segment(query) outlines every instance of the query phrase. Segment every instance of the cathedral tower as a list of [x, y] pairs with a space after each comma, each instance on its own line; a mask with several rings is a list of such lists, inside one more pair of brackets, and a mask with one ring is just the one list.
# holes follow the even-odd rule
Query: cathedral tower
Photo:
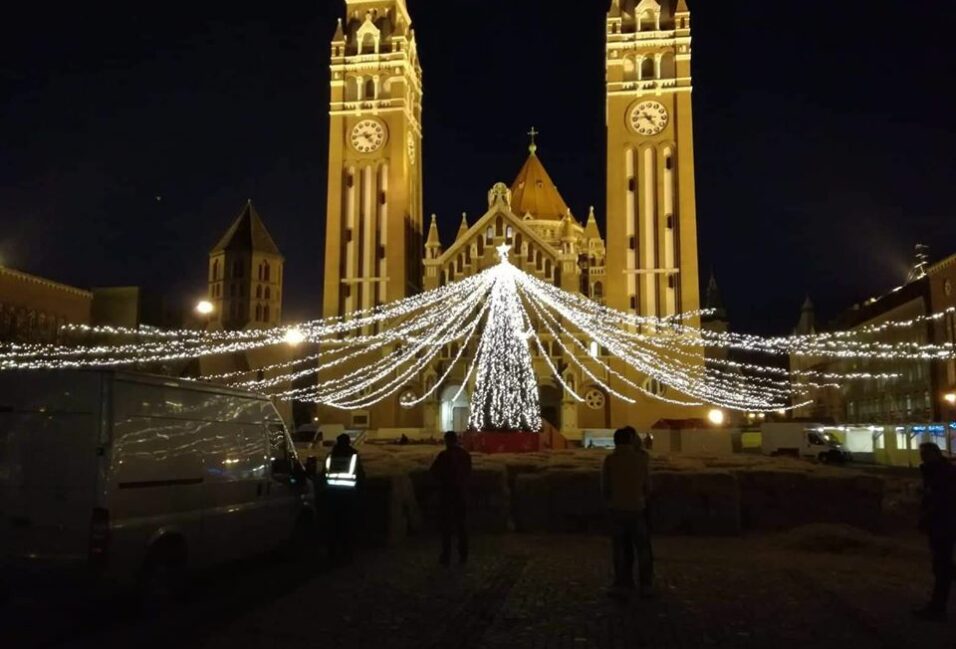
[[[685, 0], [612, 0], [606, 22], [607, 240], [607, 305], [637, 315], [662, 317], [699, 309], [699, 297], [691, 90], [691, 37], [690, 14]], [[667, 403], [666, 399], [680, 396], [656, 378], [639, 374], [622, 366], [620, 370], [645, 390], [634, 405], [615, 398], [611, 403], [611, 421], [615, 426], [627, 423], [646, 428], [658, 420], [702, 416], [702, 411]]]
[[418, 293], [421, 288], [423, 235], [421, 154], [422, 74], [413, 31], [405, 0], [345, 0], [347, 15], [339, 23], [331, 44], [331, 77], [329, 159], [323, 312], [326, 317], [343, 315]]
[[606, 41], [607, 213], [608, 306], [642, 315], [663, 316], [699, 309], [699, 300], [691, 90], [691, 46], [690, 13], [684, 0], [613, 0], [607, 16]]
[[283, 257], [250, 200], [249, 200], [219, 242], [209, 253], [209, 299], [214, 307], [210, 319], [211, 327], [221, 329], [266, 328], [278, 325], [281, 320]]

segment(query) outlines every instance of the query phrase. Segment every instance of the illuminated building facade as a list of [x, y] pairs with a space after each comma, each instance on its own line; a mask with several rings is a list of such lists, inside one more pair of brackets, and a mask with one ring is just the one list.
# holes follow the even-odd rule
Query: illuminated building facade
[[[613, 0], [606, 18], [607, 201], [607, 239], [601, 234], [593, 208], [580, 220], [567, 205], [539, 158], [532, 128], [528, 158], [511, 184], [497, 183], [488, 192], [487, 211], [471, 222], [464, 215], [454, 238], [442, 240], [434, 216], [425, 235], [422, 207], [422, 72], [410, 16], [404, 0], [345, 0], [346, 17], [339, 22], [331, 43], [329, 160], [323, 316], [343, 316], [467, 277], [499, 261], [494, 249], [503, 242], [512, 245], [511, 262], [533, 275], [622, 311], [661, 317], [699, 309], [691, 90], [690, 12], [684, 0]], [[611, 399], [549, 341], [549, 351], [564, 380], [585, 398], [580, 404], [553, 380], [543, 360], [537, 357], [542, 415], [570, 439], [580, 438], [584, 429], [604, 429], [629, 424], [644, 428], [663, 418], [701, 417], [705, 410], [684, 408], [638, 394], [634, 405]], [[402, 396], [426, 392], [442, 372], [441, 364], [428, 370], [398, 396], [364, 411], [319, 410], [322, 422], [376, 429], [462, 430], [468, 418], [468, 389], [454, 399], [465, 376], [452, 376], [423, 405], [406, 410], [398, 404]], [[667, 387], [624, 369], [629, 379], [664, 397]], [[632, 393], [618, 378], [601, 376], [610, 385]], [[458, 351], [449, 347], [446, 359]]]

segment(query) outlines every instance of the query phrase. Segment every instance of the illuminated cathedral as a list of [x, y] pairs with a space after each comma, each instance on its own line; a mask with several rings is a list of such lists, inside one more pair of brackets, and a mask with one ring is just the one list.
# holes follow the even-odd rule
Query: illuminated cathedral
[[[498, 262], [497, 246], [510, 245], [510, 263], [539, 278], [624, 312], [662, 317], [699, 309], [692, 125], [690, 12], [684, 0], [613, 0], [606, 17], [607, 211], [603, 235], [593, 208], [585, 215], [575, 215], [563, 199], [539, 155], [533, 128], [527, 160], [510, 183], [489, 183], [486, 212], [470, 221], [463, 215], [457, 232], [440, 234], [434, 214], [427, 224], [423, 213], [422, 136], [422, 72], [412, 20], [404, 0], [345, 0], [346, 16], [339, 20], [331, 44], [329, 161], [323, 317], [342, 317], [465, 278]], [[585, 397], [583, 402], [574, 401], [554, 379], [537, 349], [533, 351], [543, 418], [569, 440], [580, 440], [584, 430], [613, 428], [626, 423], [646, 428], [660, 419], [701, 416], [699, 411], [643, 396], [633, 404], [609, 397], [577, 363], [567, 363], [558, 344], [546, 349], [565, 382]], [[321, 422], [380, 431], [464, 429], [468, 418], [470, 387], [463, 372], [448, 376], [431, 399], [408, 409], [400, 404], [410, 396], [427, 392], [444, 373], [442, 365], [459, 352], [452, 343], [437, 362], [397, 395], [365, 410], [318, 409]], [[664, 397], [665, 386], [622, 367], [620, 372], [649, 391]], [[603, 375], [601, 380], [614, 387], [619, 378]], [[602, 349], [589, 349], [593, 357], [607, 353]]]

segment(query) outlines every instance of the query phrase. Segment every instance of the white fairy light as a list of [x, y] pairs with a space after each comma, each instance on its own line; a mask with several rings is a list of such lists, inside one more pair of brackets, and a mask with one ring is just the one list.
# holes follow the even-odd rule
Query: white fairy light
[[[784, 337], [767, 337], [703, 330], [696, 323], [706, 309], [657, 318], [620, 312], [559, 288], [516, 269], [508, 260], [510, 245], [498, 246], [500, 263], [478, 274], [407, 299], [340, 316], [288, 326], [234, 331], [161, 330], [151, 327], [130, 328], [71, 325], [63, 328], [65, 335], [81, 342], [60, 345], [12, 344], [0, 346], [0, 369], [74, 368], [155, 363], [247, 352], [274, 346], [296, 346], [309, 341], [322, 350], [294, 360], [202, 377], [282, 398], [304, 400], [344, 409], [367, 408], [393, 396], [419, 379], [426, 369], [445, 363], [435, 380], [415, 398], [401, 400], [408, 407], [430, 400], [457, 367], [468, 364], [456, 400], [474, 378], [470, 424], [476, 428], [536, 430], [541, 426], [536, 377], [529, 347], [533, 343], [546, 367], [571, 399], [583, 400], [552, 360], [539, 334], [551, 339], [574, 371], [615, 398], [633, 403], [638, 395], [682, 406], [712, 405], [719, 409], [755, 412], [785, 411], [806, 404], [807, 390], [835, 388], [850, 381], [893, 380], [898, 373], [807, 369], [789, 370], [771, 365], [702, 357], [705, 349], [741, 350], [776, 357], [790, 356], [871, 361], [889, 360], [919, 362], [956, 357], [952, 343], [884, 342], [876, 339], [881, 333], [931, 323], [956, 309], [847, 331]], [[674, 398], [651, 391], [633, 379], [647, 376], [673, 391]], [[604, 350], [621, 363], [613, 366], [593, 349]], [[309, 386], [291, 387], [310, 376], [317, 377]], [[457, 346], [447, 359], [439, 354], [450, 345]], [[475, 352], [468, 353], [479, 330]]]

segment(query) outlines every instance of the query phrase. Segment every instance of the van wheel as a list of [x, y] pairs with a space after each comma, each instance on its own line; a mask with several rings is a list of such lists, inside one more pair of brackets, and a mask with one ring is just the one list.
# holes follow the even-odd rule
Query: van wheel
[[141, 609], [146, 612], [164, 611], [183, 599], [186, 588], [186, 572], [185, 549], [179, 541], [161, 541], [150, 552], [144, 564], [139, 581], [138, 597]]

